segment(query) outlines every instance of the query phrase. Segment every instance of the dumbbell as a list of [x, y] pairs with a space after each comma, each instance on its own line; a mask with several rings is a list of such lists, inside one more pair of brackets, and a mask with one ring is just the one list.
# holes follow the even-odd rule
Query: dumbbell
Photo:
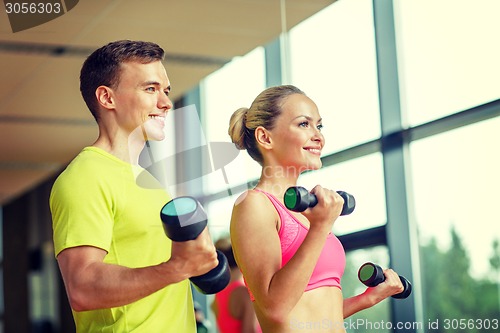
[[[301, 212], [306, 210], [308, 208], [313, 207], [318, 203], [316, 196], [303, 187], [299, 186], [293, 186], [295, 187], [290, 187], [285, 191], [284, 198], [284, 202], [286, 207], [290, 210], [297, 212]], [[350, 214], [354, 211], [355, 207], [355, 201], [354, 197], [350, 194], [346, 192], [342, 191], [336, 191], [344, 200], [343, 208], [340, 215], [346, 215]]]
[[[369, 287], [374, 287], [381, 283], [385, 281], [385, 277], [382, 268], [378, 265], [370, 262], [366, 262], [368, 263], [363, 264], [358, 271], [358, 277], [361, 282], [365, 285]], [[410, 282], [403, 276], [399, 276], [404, 288], [402, 292], [391, 296], [397, 299], [402, 299], [406, 298], [411, 294], [412, 290], [412, 286]]]
[[[195, 198], [188, 196], [183, 196], [171, 200], [162, 207], [160, 215], [166, 235], [173, 241], [182, 242], [196, 239], [200, 233], [204, 230], [207, 224], [207, 216], [202, 206]], [[218, 265], [210, 271], [202, 275], [191, 277], [190, 280], [199, 291], [204, 294], [214, 294], [223, 290], [229, 284], [230, 276], [228, 261], [224, 254], [220, 251], [216, 249], [217, 253]]]

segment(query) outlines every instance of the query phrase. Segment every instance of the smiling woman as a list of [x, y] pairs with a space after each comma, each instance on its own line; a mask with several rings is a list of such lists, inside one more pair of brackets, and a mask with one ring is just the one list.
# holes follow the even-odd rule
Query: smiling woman
[[259, 94], [249, 108], [239, 108], [230, 119], [229, 134], [238, 149], [247, 149], [251, 157], [262, 166], [261, 176], [255, 188], [246, 191], [236, 200], [231, 219], [230, 232], [235, 258], [245, 278], [258, 320], [263, 332], [288, 332], [294, 322], [326, 322], [335, 323], [332, 332], [345, 332], [343, 322], [344, 318], [371, 306], [394, 294], [401, 292], [402, 286], [397, 274], [391, 270], [385, 270], [387, 284], [381, 284], [355, 297], [343, 299], [340, 282], [345, 266], [345, 254], [342, 244], [331, 231], [334, 223], [341, 213], [344, 201], [337, 192], [317, 185], [312, 191], [317, 198], [319, 204], [300, 213], [289, 211], [284, 206], [283, 199], [286, 189], [297, 184], [298, 177], [305, 171], [319, 169], [322, 165], [320, 157], [325, 140], [321, 132], [322, 120], [316, 104], [299, 89], [291, 85], [270, 87]]

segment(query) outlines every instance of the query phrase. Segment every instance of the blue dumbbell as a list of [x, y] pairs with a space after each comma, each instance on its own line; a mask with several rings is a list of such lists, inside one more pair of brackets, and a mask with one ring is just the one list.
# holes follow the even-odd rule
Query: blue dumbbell
[[[204, 230], [207, 224], [207, 216], [202, 206], [195, 198], [187, 196], [183, 196], [174, 199], [165, 204], [161, 210], [160, 215], [166, 235], [173, 241], [180, 242], [192, 240], [196, 239], [200, 233]], [[214, 294], [223, 290], [229, 284], [230, 276], [230, 272], [227, 258], [221, 251], [217, 250], [218, 265], [210, 271], [202, 275], [191, 277], [190, 280], [201, 293], [206, 294]]]

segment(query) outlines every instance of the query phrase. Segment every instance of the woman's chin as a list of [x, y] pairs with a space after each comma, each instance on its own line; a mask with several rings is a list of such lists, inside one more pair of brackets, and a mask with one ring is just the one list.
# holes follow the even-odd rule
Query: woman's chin
[[317, 170], [321, 168], [322, 167], [322, 163], [320, 159], [319, 161], [312, 163], [309, 165], [308, 166], [308, 170]]
[[320, 169], [322, 167], [322, 163], [320, 162], [318, 163], [316, 163], [308, 164], [300, 168], [301, 169], [300, 171], [301, 173], [307, 171], [312, 171]]

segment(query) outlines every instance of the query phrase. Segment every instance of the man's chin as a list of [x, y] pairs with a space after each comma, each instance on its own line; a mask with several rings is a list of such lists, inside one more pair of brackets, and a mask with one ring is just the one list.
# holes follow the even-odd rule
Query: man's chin
[[163, 141], [165, 139], [165, 135], [155, 135], [149, 136], [148, 134], [148, 141]]
[[163, 130], [164, 129], [154, 128], [147, 128], [146, 126], [145, 130], [145, 133], [148, 141], [160, 141], [164, 140], [166, 136]]

